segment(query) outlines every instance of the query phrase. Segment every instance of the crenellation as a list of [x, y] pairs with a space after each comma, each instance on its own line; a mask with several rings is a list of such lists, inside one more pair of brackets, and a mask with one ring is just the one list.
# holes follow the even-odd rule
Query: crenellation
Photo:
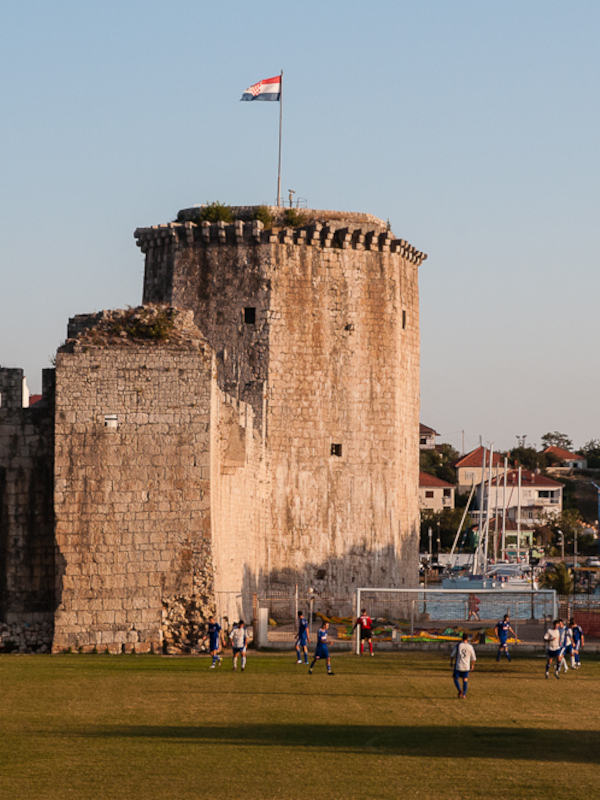
[[[203, 221], [198, 224], [190, 221], [179, 223], [168, 223], [168, 233], [163, 225], [149, 228], [137, 228], [134, 234], [138, 245], [147, 256], [151, 247], [170, 247], [170, 254], [160, 252], [160, 260], [166, 260], [174, 249], [182, 245], [189, 245], [193, 242], [209, 245], [216, 243], [223, 244], [271, 244], [318, 245], [324, 248], [334, 246], [361, 250], [367, 242], [367, 249], [397, 253], [419, 266], [427, 255], [402, 240], [394, 240], [390, 232], [375, 228], [371, 229], [353, 228], [339, 224], [314, 222], [294, 228], [283, 226], [265, 230], [262, 222], [256, 220], [246, 223], [238, 219], [232, 223]], [[351, 229], [351, 236], [346, 236]]]

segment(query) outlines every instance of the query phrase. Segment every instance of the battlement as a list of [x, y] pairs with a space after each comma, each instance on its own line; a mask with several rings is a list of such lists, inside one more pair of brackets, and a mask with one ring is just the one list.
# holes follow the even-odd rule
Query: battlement
[[328, 223], [314, 222], [296, 227], [273, 227], [267, 230], [260, 220], [245, 221], [237, 218], [233, 223], [203, 221], [199, 223], [189, 221], [168, 223], [135, 230], [134, 235], [140, 248], [145, 254], [152, 249], [173, 246], [226, 244], [230, 245], [271, 244], [303, 245], [316, 247], [391, 252], [418, 266], [427, 258], [427, 254], [420, 251], [403, 239], [396, 239], [389, 230], [373, 229]]

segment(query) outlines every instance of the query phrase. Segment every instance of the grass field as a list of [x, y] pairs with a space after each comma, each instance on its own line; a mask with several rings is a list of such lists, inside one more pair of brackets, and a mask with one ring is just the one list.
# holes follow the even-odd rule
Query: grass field
[[288, 655], [250, 655], [246, 673], [232, 673], [227, 657], [222, 668], [210, 671], [208, 658], [164, 658], [153, 656], [0, 656], [0, 682], [3, 697], [0, 748], [0, 797], [19, 800], [66, 798], [143, 798], [181, 800], [201, 798], [445, 798], [593, 798], [600, 795], [600, 661], [587, 658], [578, 674], [571, 670], [565, 678], [544, 680], [542, 658], [516, 658], [511, 665], [481, 658], [472, 677], [467, 700], [457, 701], [446, 656], [413, 652], [405, 654], [379, 654], [374, 658], [333, 654], [334, 677], [327, 677], [320, 663], [312, 677]]

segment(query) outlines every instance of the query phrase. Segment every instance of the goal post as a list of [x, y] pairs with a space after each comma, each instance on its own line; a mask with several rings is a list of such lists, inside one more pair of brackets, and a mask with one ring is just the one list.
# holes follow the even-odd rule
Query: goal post
[[[538, 621], [557, 618], [558, 613], [557, 591], [546, 589], [532, 591], [517, 589], [453, 589], [360, 587], [356, 589], [355, 621], [360, 615], [363, 607], [374, 620], [383, 620], [396, 633], [404, 631], [412, 635], [416, 626], [422, 629], [450, 627], [470, 623], [493, 624], [507, 613], [515, 622]], [[355, 653], [360, 654], [360, 625], [355, 629]]]

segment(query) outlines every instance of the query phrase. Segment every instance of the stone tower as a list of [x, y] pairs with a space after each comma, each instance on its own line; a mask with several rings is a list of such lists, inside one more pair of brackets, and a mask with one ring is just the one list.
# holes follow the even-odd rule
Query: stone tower
[[403, 240], [396, 239], [381, 220], [366, 214], [306, 211], [301, 225], [287, 228], [280, 209], [270, 208], [273, 222], [266, 230], [256, 207], [236, 207], [232, 223], [201, 221], [202, 209], [181, 210], [176, 222], [136, 230], [135, 237], [146, 257], [143, 302], [189, 309], [215, 357], [219, 425], [212, 430], [211, 483], [211, 535], [217, 608], [232, 613], [232, 597], [246, 611], [253, 591], [312, 587], [319, 592], [349, 600], [356, 586], [409, 586], [416, 580], [418, 537], [419, 332], [418, 267], [426, 256]]

